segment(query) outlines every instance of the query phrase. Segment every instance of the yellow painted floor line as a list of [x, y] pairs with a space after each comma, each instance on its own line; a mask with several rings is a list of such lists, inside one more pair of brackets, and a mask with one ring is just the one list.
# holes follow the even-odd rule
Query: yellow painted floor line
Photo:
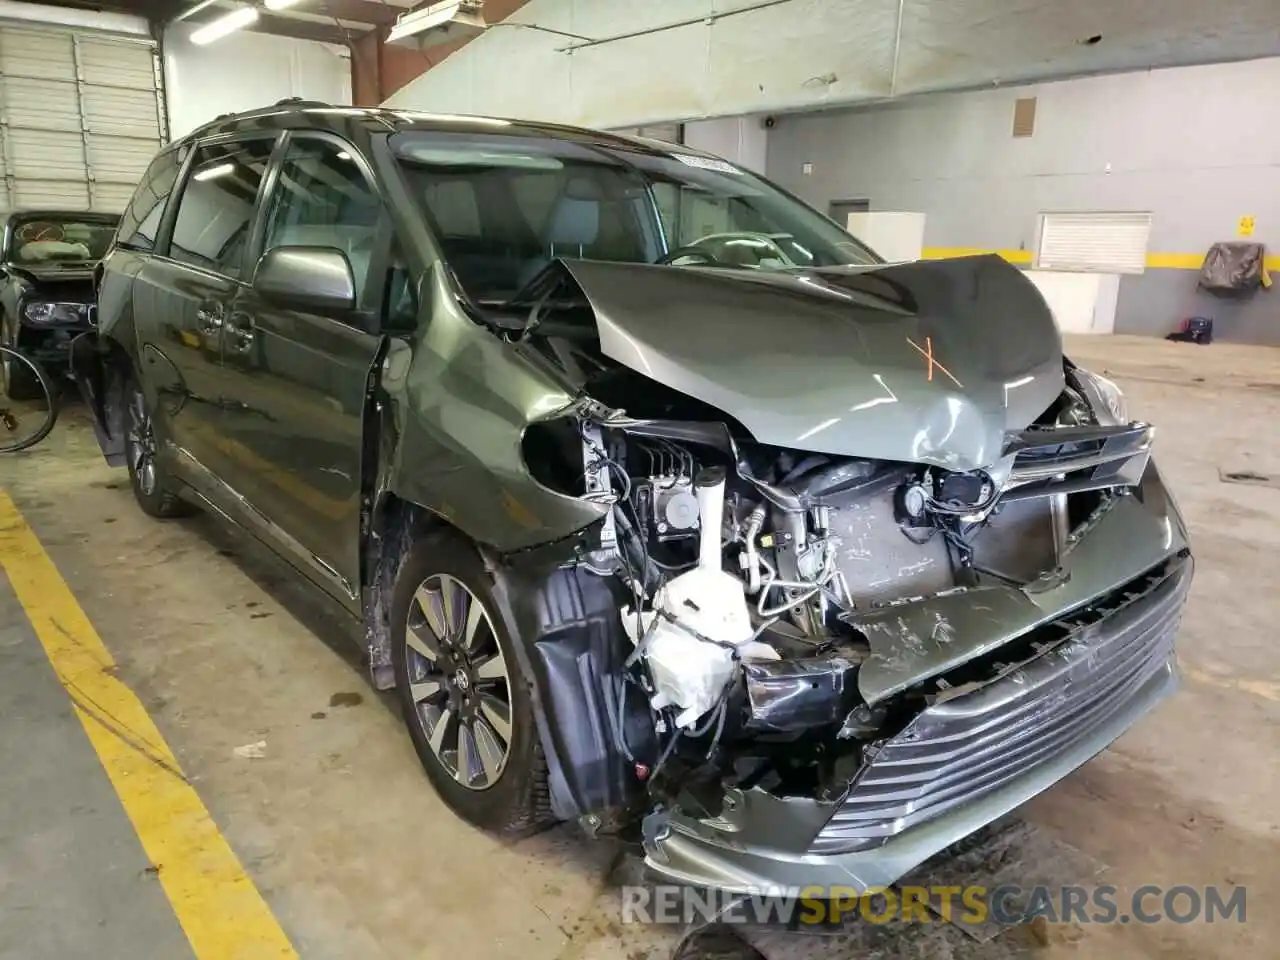
[[[198, 960], [251, 960], [297, 956], [288, 938], [198, 796], [181, 771], [179, 764], [137, 696], [116, 677], [114, 660], [35, 535], [10, 498], [0, 490], [0, 562], [113, 785]], [[147, 955], [146, 945], [139, 944], [139, 956]]]

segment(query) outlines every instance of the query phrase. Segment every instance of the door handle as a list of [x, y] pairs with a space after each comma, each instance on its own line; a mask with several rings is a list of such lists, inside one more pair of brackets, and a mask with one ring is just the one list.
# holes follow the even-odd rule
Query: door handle
[[238, 323], [232, 322], [227, 322], [224, 327], [226, 338], [227, 348], [237, 353], [246, 353], [250, 351], [255, 340], [255, 332], [251, 322]]
[[198, 328], [201, 333], [213, 336], [220, 332], [224, 323], [224, 312], [220, 305], [214, 304], [202, 304], [197, 308], [196, 317]]

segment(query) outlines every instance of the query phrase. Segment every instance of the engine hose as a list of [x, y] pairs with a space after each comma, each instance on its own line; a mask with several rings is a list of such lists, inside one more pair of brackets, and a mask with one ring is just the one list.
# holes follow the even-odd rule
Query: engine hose
[[[761, 557], [759, 561], [766, 569], [767, 576], [763, 583], [760, 597], [757, 604], [757, 613], [764, 618], [779, 616], [791, 610], [815, 596], [834, 578], [836, 573], [833, 562], [833, 558], [830, 554], [819, 578], [813, 581], [787, 581], [777, 579], [776, 569]], [[782, 589], [798, 589], [806, 592], [775, 607], [766, 609], [764, 605], [770, 590], [775, 587]]]
[[777, 616], [790, 611], [815, 596], [821, 591], [822, 586], [813, 586], [804, 593], [772, 608], [765, 608], [758, 606], [757, 611], [761, 616], [770, 617]]
[[756, 542], [763, 525], [765, 517], [765, 511], [763, 505], [754, 508], [748, 516], [744, 530], [745, 548], [747, 563], [747, 593], [753, 595], [759, 592], [761, 588], [760, 559], [757, 549]]

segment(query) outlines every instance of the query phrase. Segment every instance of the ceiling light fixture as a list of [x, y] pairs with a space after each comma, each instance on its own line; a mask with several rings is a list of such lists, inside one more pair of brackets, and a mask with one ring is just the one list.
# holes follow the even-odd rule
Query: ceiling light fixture
[[[528, 23], [504, 20], [489, 24], [484, 20], [482, 0], [440, 0], [407, 11], [398, 17], [385, 42], [394, 45], [423, 49], [446, 42], [470, 39], [494, 27], [505, 27], [537, 31], [588, 43], [596, 42], [589, 37]], [[790, 0], [770, 0], [771, 4]]]
[[233, 10], [193, 32], [189, 39], [194, 45], [205, 45], [211, 43], [254, 23], [259, 19], [259, 12], [256, 7], [244, 6]]
[[210, 180], [227, 175], [235, 170], [235, 165], [230, 162], [226, 162], [207, 167], [198, 171], [193, 174], [193, 179], [201, 182]]
[[474, 0], [445, 0], [406, 12], [399, 17], [387, 37], [386, 42], [392, 44], [425, 47], [459, 38], [477, 35], [485, 30], [486, 26], [480, 4]]

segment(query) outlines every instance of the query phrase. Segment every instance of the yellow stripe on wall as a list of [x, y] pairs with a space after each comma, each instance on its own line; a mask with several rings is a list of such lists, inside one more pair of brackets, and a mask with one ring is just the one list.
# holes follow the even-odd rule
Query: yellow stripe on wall
[[[1033, 252], [1026, 250], [959, 247], [925, 247], [922, 251], [922, 259], [941, 259], [996, 254], [1016, 265], [1029, 265], [1034, 261]], [[1156, 269], [1200, 270], [1205, 257], [1205, 253], [1148, 253], [1145, 267]], [[1268, 255], [1264, 260], [1267, 271], [1280, 272], [1280, 255]]]
[[1149, 268], [1191, 270], [1199, 271], [1205, 259], [1205, 254], [1157, 253], [1149, 253], [1146, 258], [1146, 266]]
[[261, 958], [297, 958], [292, 945], [200, 799], [183, 774], [174, 755], [137, 696], [115, 676], [115, 662], [28, 524], [7, 495], [0, 491], [0, 562], [38, 637], [148, 856], [157, 871], [158, 879], [198, 960], [257, 960]]

